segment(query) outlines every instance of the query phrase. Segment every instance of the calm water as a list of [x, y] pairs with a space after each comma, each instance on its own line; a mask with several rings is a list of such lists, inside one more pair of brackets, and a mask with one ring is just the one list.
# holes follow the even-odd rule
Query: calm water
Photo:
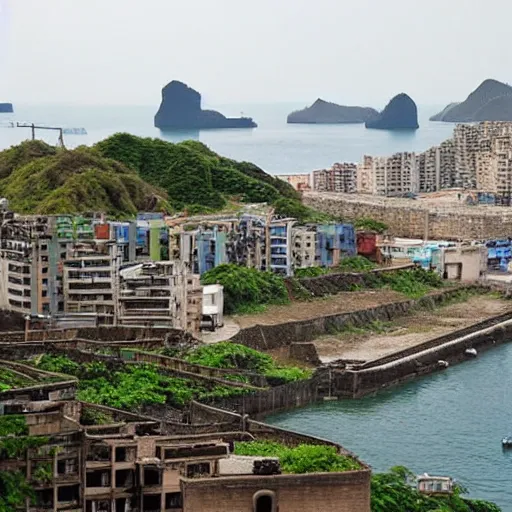
[[[366, 130], [363, 125], [286, 125], [286, 117], [291, 111], [304, 106], [299, 104], [260, 104], [243, 107], [244, 114], [252, 116], [260, 124], [256, 130], [211, 130], [191, 132], [163, 133], [153, 127], [153, 118], [158, 106], [140, 107], [99, 107], [29, 106], [15, 105], [16, 115], [0, 114], [0, 122], [13, 119], [18, 121], [60, 125], [68, 127], [84, 127], [88, 132], [87, 136], [65, 136], [65, 142], [68, 147], [96, 142], [116, 132], [123, 131], [142, 136], [159, 137], [172, 141], [177, 141], [192, 138], [203, 142], [219, 153], [232, 158], [254, 162], [269, 173], [286, 173], [309, 172], [315, 169], [328, 167], [337, 161], [359, 161], [363, 154], [387, 155], [397, 151], [422, 151], [450, 137], [454, 125], [428, 122], [428, 117], [439, 110], [439, 106], [419, 108], [421, 128], [415, 132], [397, 133], [375, 130]], [[10, 146], [30, 136], [30, 130], [0, 128], [0, 149]], [[213, 105], [228, 116], [239, 116], [243, 108], [235, 105], [220, 106]], [[38, 132], [38, 136], [54, 144], [58, 138], [54, 132]]]
[[268, 423], [338, 442], [356, 453], [377, 471], [383, 471], [394, 465], [405, 465], [415, 472], [446, 475], [452, 476], [469, 488], [472, 497], [493, 500], [507, 512], [512, 512], [512, 450], [503, 451], [500, 438], [512, 432], [512, 343], [484, 353], [473, 360], [400, 387], [358, 400], [324, 403], [267, 418]]

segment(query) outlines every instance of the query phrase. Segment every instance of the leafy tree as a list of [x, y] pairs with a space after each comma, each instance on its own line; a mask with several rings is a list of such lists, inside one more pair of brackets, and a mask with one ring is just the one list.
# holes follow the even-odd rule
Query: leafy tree
[[220, 284], [224, 286], [224, 306], [227, 313], [234, 313], [245, 310], [248, 307], [262, 305], [288, 302], [288, 293], [282, 278], [270, 272], [263, 272], [253, 268], [249, 268], [232, 264], [222, 264], [203, 274], [202, 279], [202, 284]]

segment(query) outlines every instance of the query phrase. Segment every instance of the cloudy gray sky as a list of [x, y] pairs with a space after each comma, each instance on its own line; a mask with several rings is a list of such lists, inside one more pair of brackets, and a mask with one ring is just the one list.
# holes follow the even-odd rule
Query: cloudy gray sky
[[320, 96], [333, 101], [354, 104], [381, 105], [398, 92], [407, 92], [420, 104], [440, 104], [462, 99], [486, 77], [512, 82], [510, 50], [510, 23], [512, 7], [509, 0], [139, 0], [0, 0], [0, 100], [20, 103], [137, 104], [158, 104], [161, 86], [172, 79], [179, 79], [201, 91], [206, 102], [211, 104], [248, 102], [311, 101]]

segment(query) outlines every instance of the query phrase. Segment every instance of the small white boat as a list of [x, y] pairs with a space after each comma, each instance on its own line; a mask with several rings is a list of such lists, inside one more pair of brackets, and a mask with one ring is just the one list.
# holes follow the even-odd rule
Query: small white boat
[[469, 348], [465, 350], [465, 354], [469, 356], [476, 357], [477, 355], [477, 350], [473, 348]]
[[507, 436], [502, 439], [502, 446], [505, 448], [512, 448], [512, 436]]

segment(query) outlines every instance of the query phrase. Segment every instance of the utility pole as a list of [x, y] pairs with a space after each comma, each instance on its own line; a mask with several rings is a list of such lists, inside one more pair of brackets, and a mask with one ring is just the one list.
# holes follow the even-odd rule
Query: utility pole
[[36, 129], [43, 130], [51, 130], [59, 132], [58, 143], [60, 147], [64, 148], [63, 128], [61, 127], [38, 126], [33, 123], [21, 123], [17, 122], [16, 126], [22, 128], [30, 128], [31, 130], [32, 140], [35, 140], [35, 133]]

